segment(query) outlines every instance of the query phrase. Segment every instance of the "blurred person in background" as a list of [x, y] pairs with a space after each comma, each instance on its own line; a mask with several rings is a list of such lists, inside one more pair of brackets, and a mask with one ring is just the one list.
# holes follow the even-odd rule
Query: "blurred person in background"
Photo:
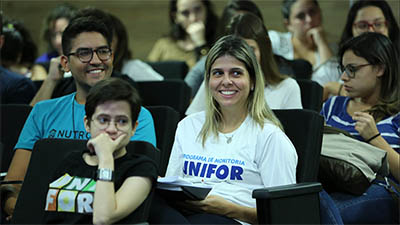
[[170, 0], [169, 17], [171, 27], [169, 35], [160, 39], [156, 42], [148, 56], [148, 61], [163, 61], [172, 60], [185, 61], [191, 69], [199, 59], [202, 56], [206, 55], [209, 49], [214, 42], [218, 20], [216, 15], [213, 10], [212, 2], [208, 0]]
[[[3, 67], [2, 56], [0, 59], [0, 104], [28, 104], [34, 96], [36, 91], [35, 87], [30, 79], [25, 77], [22, 75], [11, 71]], [[6, 58], [6, 66], [9, 62], [10, 58], [15, 57], [20, 59], [22, 52], [22, 36], [12, 25], [3, 27], [3, 20], [2, 13], [0, 10], [0, 49], [2, 54], [9, 52], [10, 49], [19, 49], [18, 54], [13, 55], [11, 50], [10, 57]], [[6, 51], [1, 50], [6, 46], [8, 46]], [[21, 44], [18, 46], [14, 46], [14, 40], [17, 44]], [[4, 37], [3, 31], [5, 31], [7, 38]], [[7, 43], [8, 40], [12, 43]]]
[[159, 81], [164, 80], [164, 77], [158, 73], [148, 64], [138, 59], [132, 59], [132, 53], [129, 48], [129, 41], [128, 34], [126, 30], [125, 26], [119, 18], [109, 13], [111, 19], [113, 23], [113, 40], [111, 45], [114, 55], [114, 70], [118, 71], [129, 76], [132, 80], [137, 81]]
[[[385, 0], [359, 0], [352, 5], [348, 14], [347, 19], [339, 44], [341, 45], [348, 40], [365, 32], [377, 32], [389, 37], [399, 53], [400, 51], [400, 31], [398, 22], [397, 22], [389, 5]], [[324, 87], [324, 100], [333, 95], [347, 95], [342, 83], [340, 82], [329, 82]]]
[[45, 28], [43, 34], [43, 40], [47, 43], [48, 47], [48, 51], [40, 56], [35, 60], [35, 66], [33, 67], [31, 80], [43, 80], [46, 78], [49, 71], [50, 63], [51, 59], [62, 55], [62, 47], [61, 42], [62, 38], [62, 34], [66, 27], [68, 26], [69, 22], [74, 16], [77, 10], [77, 8], [69, 4], [65, 3], [57, 6], [49, 13], [44, 23]]

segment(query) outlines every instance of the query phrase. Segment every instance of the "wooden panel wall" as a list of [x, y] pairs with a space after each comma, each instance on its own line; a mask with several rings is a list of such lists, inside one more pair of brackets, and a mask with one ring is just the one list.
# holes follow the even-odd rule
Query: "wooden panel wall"
[[[135, 57], [145, 60], [154, 43], [158, 38], [167, 33], [169, 29], [168, 12], [168, 0], [77, 0], [64, 1], [54, 0], [0, 0], [0, 8], [5, 16], [17, 19], [22, 20], [32, 33], [34, 39], [39, 46], [40, 54], [46, 50], [46, 45], [41, 39], [42, 25], [48, 11], [61, 2], [68, 2], [79, 7], [94, 6], [109, 12], [119, 17], [126, 26], [130, 37], [130, 47]], [[332, 41], [337, 41], [340, 36], [345, 22], [349, 4], [349, 0], [319, 0], [323, 12], [324, 26], [327, 31], [329, 40]], [[256, 4], [261, 8], [267, 28], [284, 31], [280, 9], [281, 0], [255, 0]], [[388, 0], [398, 21], [400, 16], [400, 0]], [[225, 0], [213, 0], [215, 11], [220, 16], [224, 5], [229, 1]]]

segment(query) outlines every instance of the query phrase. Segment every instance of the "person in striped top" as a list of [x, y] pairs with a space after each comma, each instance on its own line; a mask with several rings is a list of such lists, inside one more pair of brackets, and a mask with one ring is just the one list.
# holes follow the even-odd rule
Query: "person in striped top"
[[[339, 68], [344, 89], [349, 94], [345, 96], [335, 96], [328, 99], [325, 103], [321, 112], [325, 119], [327, 125], [345, 130], [360, 140], [386, 151], [390, 169], [391, 176], [398, 184], [400, 180], [400, 90], [399, 57], [394, 44], [383, 34], [368, 32], [349, 40], [342, 45], [339, 52], [340, 63]], [[395, 218], [399, 218], [393, 207], [397, 207], [389, 192], [383, 186], [373, 183], [361, 197], [343, 193], [330, 193], [341, 214], [344, 223], [392, 223]]]

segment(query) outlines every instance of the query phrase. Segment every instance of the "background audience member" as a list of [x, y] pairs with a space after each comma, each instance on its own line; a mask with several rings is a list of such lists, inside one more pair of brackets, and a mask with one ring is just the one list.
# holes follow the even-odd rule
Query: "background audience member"
[[389, 5], [385, 0], [359, 0], [351, 6], [348, 14], [346, 22], [340, 41], [339, 45], [342, 45], [346, 41], [351, 38], [365, 32], [377, 32], [389, 37], [392, 42], [399, 51], [400, 47], [399, 48], [400, 41], [400, 35], [399, 26]]
[[132, 80], [137, 81], [159, 81], [164, 80], [164, 77], [156, 72], [151, 66], [144, 62], [138, 59], [132, 59], [132, 55], [129, 46], [128, 35], [125, 27], [121, 20], [117, 17], [110, 14], [110, 17], [113, 23], [113, 31], [114, 29], [113, 40], [111, 45], [114, 55], [114, 70], [121, 72], [129, 76]]
[[[57, 169], [49, 186], [45, 209], [44, 223], [50, 223], [63, 224], [67, 223], [74, 224], [107, 224], [116, 223], [120, 224], [133, 223], [134, 214], [132, 214], [142, 203], [146, 199], [157, 176], [157, 170], [155, 162], [146, 157], [128, 153], [126, 147], [138, 124], [137, 119], [141, 108], [139, 94], [129, 83], [117, 78], [111, 78], [97, 82], [88, 94], [85, 107], [84, 125], [91, 137], [87, 144], [87, 149], [77, 149], [71, 152]], [[58, 194], [68, 190], [68, 182], [63, 185], [53, 185], [69, 179], [87, 179], [87, 183], [94, 182], [95, 190], [85, 192], [88, 196], [85, 203], [85, 211], [79, 210], [79, 205], [72, 211], [65, 210], [59, 203], [57, 208], [53, 201], [68, 201], [75, 202], [75, 195], [70, 196]], [[106, 172], [112, 176], [104, 176], [102, 172]], [[81, 200], [76, 203], [83, 204]], [[92, 176], [97, 173], [97, 178]]]
[[[398, 183], [400, 179], [400, 100], [400, 94], [399, 59], [395, 45], [385, 36], [378, 33], [366, 32], [344, 43], [339, 50], [341, 77], [348, 97], [335, 96], [328, 99], [325, 103], [321, 112], [325, 119], [327, 125], [345, 130], [361, 141], [364, 141], [387, 152], [387, 157], [392, 178]], [[370, 224], [374, 223], [385, 224], [397, 224], [399, 208], [389, 191], [382, 185], [373, 183], [362, 196], [354, 196], [349, 194], [336, 192], [330, 194], [341, 214], [344, 224]]]
[[[389, 37], [399, 52], [400, 52], [400, 34], [398, 22], [396, 20], [388, 3], [384, 0], [359, 0], [352, 5], [348, 14], [346, 24], [341, 37], [339, 45], [342, 45], [346, 41], [365, 32], [377, 32]], [[343, 85], [338, 82], [329, 82], [324, 87], [324, 99], [327, 99], [331, 95], [346, 95]]]
[[[35, 94], [36, 89], [31, 80], [21, 75], [8, 70], [2, 66], [0, 66], [0, 104], [10, 104], [14, 103], [19, 104], [28, 104], [31, 100]], [[15, 37], [15, 40], [20, 41], [21, 35], [12, 27], [3, 29], [3, 19], [1, 11], [0, 14], [0, 50], [3, 55], [2, 50], [4, 45], [9, 45], [9, 43], [5, 43], [5, 39], [3, 33], [5, 31], [13, 37]], [[0, 60], [0, 64], [3, 65], [1, 56]]]
[[[6, 44], [2, 47], [1, 56], [1, 65], [5, 68], [15, 73], [17, 73], [20, 71], [15, 67], [20, 64], [19, 63], [22, 56], [23, 50], [23, 38], [21, 34], [14, 26], [14, 25], [6, 20], [3, 29], [2, 33], [4, 37], [4, 41]], [[23, 76], [23, 74], [19, 75]]]
[[[65, 71], [71, 71], [76, 87], [76, 92], [62, 97], [44, 101], [42, 101], [34, 106], [22, 130], [15, 148], [15, 152], [7, 174], [4, 180], [9, 181], [23, 181], [34, 144], [38, 140], [44, 138], [87, 139], [91, 136], [86, 131], [82, 120], [85, 114], [84, 107], [87, 95], [91, 87], [95, 85], [98, 81], [111, 77], [113, 57], [111, 49], [112, 33], [98, 17], [85, 16], [73, 18], [63, 33], [62, 40], [63, 51], [64, 55], [61, 56], [61, 63]], [[152, 117], [149, 111], [142, 107], [138, 118], [139, 124], [134, 135], [130, 140], [139, 140], [146, 141], [156, 146], [156, 142], [154, 126]], [[4, 209], [7, 215], [12, 215], [15, 205], [20, 187], [20, 185], [15, 185], [15, 193], [7, 194]]]
[[24, 43], [23, 44], [23, 52], [20, 60], [19, 67], [20, 73], [30, 78], [32, 75], [32, 69], [34, 65], [35, 61], [36, 57], [37, 59], [38, 50], [37, 46], [32, 37], [30, 29], [29, 31], [23, 22], [19, 21], [14, 21], [14, 26], [21, 34], [23, 38]]
[[32, 80], [44, 80], [46, 77], [49, 70], [50, 64], [51, 59], [62, 55], [62, 45], [61, 41], [63, 32], [68, 25], [70, 20], [72, 19], [77, 9], [73, 6], [69, 4], [64, 3], [59, 5], [52, 10], [47, 17], [44, 23], [45, 28], [43, 33], [43, 37], [44, 41], [48, 44], [48, 51], [36, 59], [32, 74]]
[[[218, 23], [217, 37], [220, 37], [224, 35], [226, 26], [228, 25], [232, 17], [239, 13], [245, 12], [249, 12], [254, 14], [260, 18], [263, 21], [262, 13], [257, 6], [252, 0], [233, 0], [228, 3], [224, 9], [221, 17]], [[185, 77], [185, 81], [192, 90], [192, 98], [194, 98], [204, 79], [204, 75], [205, 67], [206, 56], [203, 56], [191, 69]]]
[[3, 33], [5, 37], [7, 45], [3, 46], [1, 54], [2, 60], [2, 65], [6, 68], [14, 72], [25, 76], [26, 77], [31, 78], [31, 70], [35, 60], [37, 53], [37, 49], [36, 45], [33, 41], [30, 32], [26, 28], [23, 23], [14, 19], [5, 19], [3, 29], [4, 29]]
[[317, 82], [322, 86], [328, 82], [339, 80], [339, 75], [337, 71], [337, 62], [334, 60], [332, 51], [328, 45], [322, 25], [322, 14], [317, 0], [283, 0], [282, 11], [284, 19], [284, 23], [288, 31], [285, 33], [269, 30], [269, 36], [271, 40], [274, 53], [290, 60], [297, 59], [304, 59], [311, 63], [313, 67], [313, 73], [311, 79]]
[[[270, 108], [275, 109], [289, 109], [302, 108], [300, 87], [294, 79], [284, 75], [280, 74], [272, 52], [271, 42], [268, 37], [268, 32], [261, 20], [258, 19], [254, 14], [248, 13], [241, 13], [232, 18], [230, 23], [225, 30], [226, 34], [234, 34], [244, 39], [252, 48], [257, 56], [257, 60], [260, 64], [265, 81], [265, 86], [264, 90], [265, 100]], [[197, 94], [186, 112], [187, 115], [197, 112], [202, 111], [206, 109], [206, 89], [204, 81]]]
[[[173, 208], [161, 199], [154, 201], [152, 209], [154, 222], [164, 224], [226, 224], [257, 223], [256, 201], [251, 197], [253, 189], [279, 185], [291, 184], [296, 182], [296, 174], [297, 156], [295, 148], [282, 130], [280, 123], [266, 104], [264, 96], [264, 80], [261, 69], [252, 48], [241, 38], [231, 35], [220, 38], [211, 49], [207, 57], [206, 68], [206, 74], [207, 110], [184, 118], [178, 125], [174, 143], [167, 170], [166, 176], [176, 176], [196, 184], [206, 184], [213, 187], [205, 200], [197, 201], [185, 201], [183, 208], [194, 213], [187, 215], [180, 212], [181, 208]], [[210, 176], [189, 173], [194, 165], [208, 168]], [[210, 172], [210, 168], [218, 168], [223, 167], [230, 171], [222, 175]], [[234, 164], [227, 162], [218, 162], [218, 160], [227, 158], [240, 163]], [[215, 167], [208, 166], [205, 162], [211, 162]], [[185, 159], [184, 154], [190, 157]], [[203, 159], [207, 161], [198, 160], [195, 158]]]
[[217, 37], [220, 37], [225, 35], [225, 30], [228, 25], [233, 17], [238, 14], [247, 12], [252, 13], [260, 19], [263, 23], [264, 25], [264, 20], [261, 12], [257, 5], [255, 4], [253, 0], [230, 0], [224, 8], [220, 19], [218, 24]]
[[206, 55], [209, 48], [210, 48], [214, 41], [217, 24], [217, 17], [213, 11], [211, 1], [207, 0], [170, 0], [169, 16], [171, 27], [169, 35], [158, 40], [148, 56], [148, 61], [159, 61], [174, 60], [185, 61], [190, 68], [194, 66], [196, 62], [201, 56]]

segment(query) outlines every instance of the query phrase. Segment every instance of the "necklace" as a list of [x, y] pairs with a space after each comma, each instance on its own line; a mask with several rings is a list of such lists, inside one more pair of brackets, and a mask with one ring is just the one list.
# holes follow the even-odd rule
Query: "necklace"
[[235, 129], [231, 130], [233, 129], [226, 129], [230, 131], [232, 132], [230, 132], [226, 134], [225, 134], [221, 132], [221, 134], [225, 137], [227, 145], [228, 143], [229, 145], [232, 141], [234, 136], [238, 131], [246, 118], [245, 116], [243, 120], [241, 120], [240, 124], [238, 124], [235, 126], [232, 127]]
[[231, 132], [233, 133], [229, 133], [232, 135], [228, 135], [221, 133], [225, 138], [226, 139], [226, 143], [229, 144], [231, 143], [236, 132]]
[[229, 136], [225, 135], [224, 135], [226, 139], [226, 143], [229, 144], [232, 142], [232, 139], [234, 135]]
[[74, 107], [75, 109], [74, 104], [75, 94], [72, 99], [72, 123], [74, 138], [75, 140], [75, 123], [74, 116], [75, 118], [74, 113], [75, 115], [74, 111], [75, 111]]

